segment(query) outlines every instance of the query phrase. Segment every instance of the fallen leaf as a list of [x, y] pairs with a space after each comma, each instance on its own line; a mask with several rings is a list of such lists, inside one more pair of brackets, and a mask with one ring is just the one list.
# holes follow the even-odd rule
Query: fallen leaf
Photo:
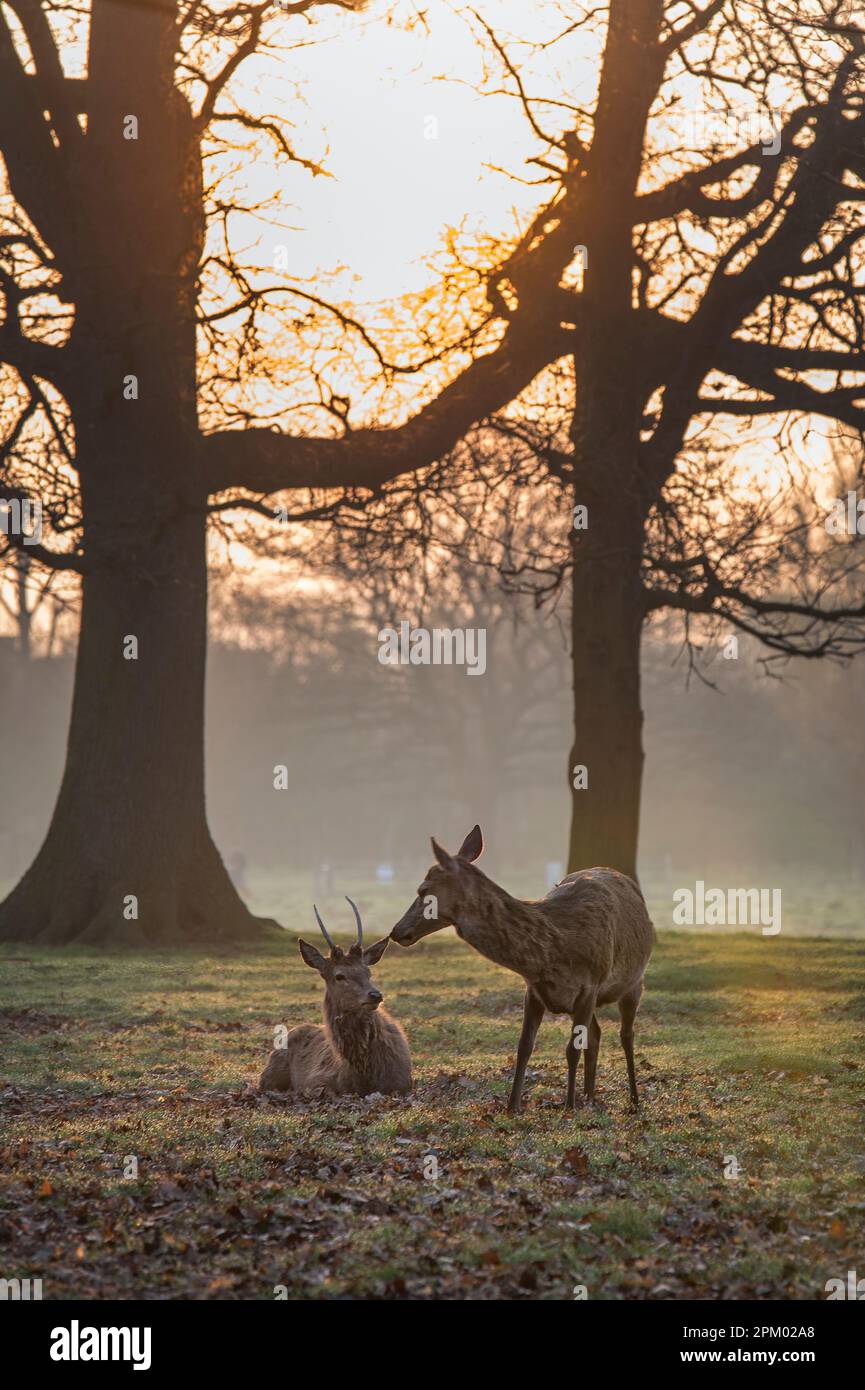
[[581, 1147], [577, 1146], [564, 1151], [562, 1160], [563, 1166], [569, 1167], [571, 1171], [580, 1176], [584, 1176], [588, 1173], [589, 1165], [588, 1155]]

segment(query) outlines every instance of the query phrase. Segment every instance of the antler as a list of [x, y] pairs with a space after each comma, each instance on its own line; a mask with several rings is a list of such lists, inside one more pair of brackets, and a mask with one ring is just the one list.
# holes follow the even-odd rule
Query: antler
[[332, 952], [336, 952], [336, 948], [326, 929], [315, 905], [314, 906], [314, 913], [319, 927], [324, 937]]
[[361, 917], [358, 909], [355, 903], [346, 895], [346, 900], [352, 908], [355, 916], [357, 927], [357, 946], [362, 948], [362, 930], [363, 932]]

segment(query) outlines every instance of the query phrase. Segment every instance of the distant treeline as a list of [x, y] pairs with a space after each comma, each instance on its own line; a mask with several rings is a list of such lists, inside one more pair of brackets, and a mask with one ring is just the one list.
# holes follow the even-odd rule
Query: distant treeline
[[[567, 756], [570, 740], [567, 655], [557, 627], [500, 622], [489, 632], [486, 674], [473, 679], [456, 667], [385, 667], [378, 660], [377, 628], [346, 620], [337, 634], [317, 644], [304, 634], [301, 659], [284, 640], [265, 651], [215, 644], [210, 655], [207, 724], [208, 798], [212, 827], [224, 854], [267, 869], [310, 869], [323, 863], [370, 872], [387, 861], [401, 878], [424, 868], [430, 832], [453, 844], [478, 820], [484, 825], [491, 873], [529, 872], [542, 882], [544, 865], [564, 861], [567, 830]], [[721, 688], [717, 692], [687, 673], [676, 648], [657, 639], [646, 644], [644, 659], [647, 767], [642, 823], [641, 871], [649, 879], [705, 870], [741, 874], [807, 862], [832, 875], [862, 873], [865, 860], [865, 667], [796, 666], [784, 681], [762, 677], [745, 643], [737, 660], [714, 659], [703, 672]], [[37, 849], [59, 786], [72, 677], [70, 657], [24, 662], [7, 639], [0, 642], [2, 801], [0, 805], [0, 876], [8, 885]], [[592, 776], [591, 748], [583, 758]]]

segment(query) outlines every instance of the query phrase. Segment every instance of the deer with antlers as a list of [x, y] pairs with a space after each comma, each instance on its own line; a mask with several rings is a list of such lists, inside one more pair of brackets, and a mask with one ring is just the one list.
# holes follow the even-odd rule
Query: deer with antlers
[[586, 1101], [592, 1104], [601, 1031], [595, 1012], [600, 1005], [617, 1002], [621, 1019], [620, 1036], [626, 1060], [632, 1105], [638, 1105], [633, 1043], [634, 1021], [643, 989], [643, 978], [656, 936], [642, 895], [634, 880], [613, 869], [596, 867], [570, 874], [540, 901], [515, 899], [474, 865], [484, 846], [480, 826], [474, 827], [455, 856], [431, 840], [436, 861], [418, 887], [417, 898], [390, 933], [395, 942], [408, 947], [432, 932], [452, 924], [459, 936], [486, 957], [520, 974], [526, 982], [524, 1017], [508, 1111], [519, 1111], [526, 1069], [544, 1012], [571, 1015], [572, 1030], [566, 1050], [568, 1073], [566, 1109], [574, 1109], [577, 1066], [581, 1052], [585, 1052], [584, 1077]]
[[357, 942], [346, 952], [333, 943], [314, 905], [315, 919], [331, 951], [328, 958], [302, 939], [297, 943], [304, 962], [320, 974], [325, 984], [322, 1025], [302, 1024], [288, 1031], [284, 1047], [272, 1051], [259, 1082], [259, 1091], [306, 1092], [320, 1089], [335, 1094], [407, 1093], [411, 1087], [411, 1063], [408, 1043], [402, 1028], [381, 1006], [383, 996], [371, 981], [370, 968], [380, 960], [389, 943], [389, 936], [364, 950], [362, 920], [356, 904], [347, 898], [356, 918]]

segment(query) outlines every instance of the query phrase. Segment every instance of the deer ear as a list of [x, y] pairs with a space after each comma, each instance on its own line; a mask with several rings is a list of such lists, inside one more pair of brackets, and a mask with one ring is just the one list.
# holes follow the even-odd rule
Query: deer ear
[[443, 847], [439, 845], [435, 838], [431, 836], [431, 844], [434, 855], [439, 864], [444, 868], [453, 870], [456, 866], [454, 859]]
[[372, 966], [378, 963], [390, 943], [390, 937], [386, 937], [364, 950], [363, 955], [364, 962], [368, 966]]
[[301, 956], [305, 963], [310, 967], [322, 974], [326, 965], [326, 958], [313, 946], [298, 938], [298, 945]]
[[480, 826], [476, 824], [466, 837], [457, 853], [457, 857], [472, 862], [478, 859], [484, 848], [484, 843]]

